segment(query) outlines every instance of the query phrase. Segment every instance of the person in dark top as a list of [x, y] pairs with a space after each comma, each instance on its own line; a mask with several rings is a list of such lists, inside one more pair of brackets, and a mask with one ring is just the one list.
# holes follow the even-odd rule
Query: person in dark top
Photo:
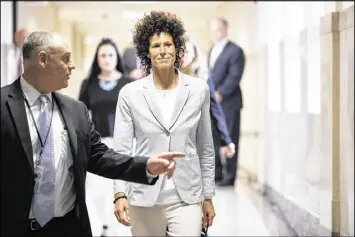
[[[96, 129], [100, 134], [104, 143], [108, 146], [112, 148], [116, 106], [120, 90], [127, 84], [135, 80], [125, 75], [122, 65], [120, 55], [117, 47], [113, 40], [105, 37], [98, 45], [88, 78], [83, 81], [80, 91], [79, 98], [87, 107], [91, 113], [93, 123]], [[108, 225], [110, 232], [115, 235], [114, 230], [110, 223], [115, 223], [115, 220], [112, 221], [110, 217], [115, 218], [112, 214], [112, 180], [106, 179], [88, 172], [86, 189], [89, 215], [94, 236], [101, 231], [102, 225]], [[96, 215], [99, 213], [103, 215]], [[102, 221], [100, 224], [98, 220]]]
[[79, 100], [83, 102], [91, 112], [94, 125], [102, 137], [112, 137], [114, 129], [114, 119], [118, 96], [118, 94], [122, 87], [134, 80], [124, 74], [120, 56], [117, 48], [115, 44], [111, 39], [105, 38], [98, 45], [93, 63], [90, 72], [89, 77], [83, 81], [80, 92]]

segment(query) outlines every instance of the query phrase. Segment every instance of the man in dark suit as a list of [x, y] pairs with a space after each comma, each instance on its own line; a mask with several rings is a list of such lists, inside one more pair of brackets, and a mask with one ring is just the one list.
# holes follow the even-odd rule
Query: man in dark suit
[[214, 44], [208, 54], [208, 65], [210, 74], [212, 77], [216, 89], [215, 96], [217, 100], [221, 103], [226, 119], [229, 132], [236, 149], [235, 153], [231, 158], [227, 159], [227, 170], [225, 177], [222, 177], [222, 166], [219, 155], [216, 153], [216, 173], [216, 180], [221, 180], [220, 185], [225, 186], [230, 186], [234, 184], [236, 178], [237, 168], [238, 148], [240, 128], [240, 112], [243, 106], [242, 93], [241, 94], [240, 82], [243, 74], [245, 61], [243, 50], [236, 44], [228, 40], [227, 36], [228, 28], [228, 23], [225, 19], [219, 18], [214, 18], [211, 23], [211, 33]]
[[165, 153], [151, 158], [145, 157], [133, 157], [116, 153], [101, 142], [100, 136], [96, 131], [89, 117], [87, 109], [83, 103], [55, 92], [68, 86], [68, 82], [71, 72], [75, 67], [71, 59], [71, 51], [64, 37], [57, 33], [51, 32], [34, 32], [27, 37], [22, 47], [24, 63], [24, 73], [12, 84], [1, 88], [1, 236], [92, 236], [85, 200], [85, 180], [87, 171], [112, 179], [119, 179], [146, 184], [154, 184], [157, 179], [157, 175], [168, 172], [168, 176], [172, 176], [175, 166], [174, 157], [182, 157], [183, 153]]

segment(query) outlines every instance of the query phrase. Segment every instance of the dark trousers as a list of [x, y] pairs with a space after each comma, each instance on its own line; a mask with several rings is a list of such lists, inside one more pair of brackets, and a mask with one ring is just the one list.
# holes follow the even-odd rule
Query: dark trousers
[[71, 211], [63, 217], [60, 217], [54, 218], [47, 223], [46, 225], [41, 228], [37, 230], [31, 230], [30, 224], [25, 236], [28, 237], [34, 237], [61, 236], [76, 236], [83, 236], [82, 229], [79, 221], [74, 211]]
[[223, 174], [223, 167], [219, 153], [219, 149], [221, 146], [220, 135], [217, 128], [214, 125], [212, 129], [215, 152], [215, 176], [216, 180], [222, 179], [226, 181], [234, 182], [236, 178], [237, 171], [238, 157], [240, 130], [240, 110], [232, 111], [224, 110], [225, 115], [228, 129], [232, 141], [235, 145], [235, 154], [230, 158], [226, 158], [226, 169]]

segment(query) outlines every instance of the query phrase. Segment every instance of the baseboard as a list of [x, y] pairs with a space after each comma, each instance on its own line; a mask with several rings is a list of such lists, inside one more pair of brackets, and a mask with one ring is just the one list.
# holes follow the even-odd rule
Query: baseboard
[[265, 195], [264, 191], [263, 186], [261, 186], [258, 180], [256, 175], [241, 167], [239, 167], [238, 172], [238, 181], [242, 182], [249, 191], [249, 195], [248, 196], [254, 204], [254, 206], [258, 211], [260, 215], [264, 222], [265, 226], [269, 232], [270, 236], [297, 236], [296, 232], [291, 228], [289, 224], [285, 219], [282, 212], [274, 205], [268, 200], [264, 197]]
[[267, 184], [263, 186], [264, 193], [264, 197], [270, 202], [275, 205], [281, 210], [283, 214], [285, 219], [298, 236], [340, 236], [340, 233], [332, 233], [332, 231], [325, 227], [321, 225], [319, 219], [297, 205], [292, 202], [276, 191]]
[[333, 237], [344, 236], [338, 233], [334, 233], [330, 230], [321, 225], [319, 219], [300, 207], [295, 204], [291, 201], [287, 199], [268, 185], [262, 185], [259, 183], [256, 175], [241, 167], [240, 167], [238, 171], [238, 178], [244, 180], [252, 190], [262, 195], [266, 202], [268, 202], [274, 213], [284, 224], [288, 230], [284, 230], [284, 232], [294, 233], [292, 236], [335, 236]]

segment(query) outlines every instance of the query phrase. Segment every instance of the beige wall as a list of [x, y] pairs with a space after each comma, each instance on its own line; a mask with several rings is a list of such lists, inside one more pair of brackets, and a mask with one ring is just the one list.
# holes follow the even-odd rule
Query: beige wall
[[340, 228], [341, 232], [350, 236], [354, 236], [354, 5], [340, 12], [339, 21], [340, 58], [340, 79], [339, 77], [340, 103], [339, 113], [340, 121], [340, 137], [339, 146], [340, 165], [339, 169], [340, 173], [340, 209], [341, 217]]
[[[326, 154], [331, 156], [334, 151], [330, 150], [331, 144], [327, 147], [322, 139], [326, 130], [324, 126], [332, 121], [327, 114], [331, 101], [326, 102], [323, 108], [321, 99], [328, 87], [322, 81], [324, 70], [329, 70], [329, 64], [321, 67], [321, 51], [320, 18], [331, 11], [341, 10], [353, 4], [345, 2], [257, 2], [259, 4], [245, 3], [241, 14], [233, 14], [232, 8], [227, 8], [220, 14], [228, 17], [236, 29], [231, 31], [232, 38], [247, 51], [247, 65], [242, 85], [246, 95], [246, 107], [243, 113], [244, 117], [249, 118], [246, 123], [242, 118], [242, 131], [246, 132], [250, 127], [261, 133], [259, 139], [252, 141], [242, 136], [241, 147], [242, 153], [240, 159], [243, 166], [256, 175], [261, 183], [266, 183], [289, 200], [319, 219], [323, 226], [332, 229], [335, 221], [341, 221], [342, 233], [352, 233], [354, 227], [346, 225], [353, 219], [353, 212], [349, 211], [353, 201], [353, 196], [346, 195], [353, 186], [348, 176], [342, 178], [342, 207], [343, 211], [338, 218], [333, 216], [335, 196], [332, 184], [335, 178], [331, 175], [335, 168], [332, 157], [325, 161]], [[256, 16], [257, 22], [251, 20], [250, 16]], [[348, 157], [343, 167], [350, 162]], [[332, 59], [334, 55], [329, 55], [327, 59]], [[253, 150], [251, 144], [259, 148]], [[253, 121], [252, 116], [258, 117]], [[347, 157], [350, 155], [347, 148]], [[344, 175], [349, 175], [347, 170]]]
[[76, 24], [72, 22], [59, 19], [59, 8], [54, 4], [50, 3], [45, 6], [29, 4], [28, 2], [19, 2], [19, 13], [18, 17], [19, 27], [27, 27], [30, 31], [41, 30], [52, 30], [57, 31], [65, 35], [68, 39], [72, 47], [73, 59], [77, 66], [76, 70], [73, 70], [70, 82], [69, 83], [69, 87], [62, 90], [61, 92], [70, 96], [77, 97], [78, 92], [81, 82], [76, 79], [83, 77], [83, 61], [82, 55], [83, 51], [81, 46], [84, 39], [83, 33], [78, 29], [76, 28]]
[[19, 1], [18, 4], [18, 27], [27, 27], [30, 31], [41, 30], [56, 30], [58, 22], [58, 9], [55, 5], [49, 4], [44, 6], [33, 4], [27, 2]]
[[354, 5], [349, 8], [344, 9], [339, 6], [339, 11], [334, 12], [325, 16], [321, 21], [322, 82], [323, 86], [322, 95], [322, 145], [322, 169], [324, 173], [332, 174], [323, 180], [322, 192], [329, 197], [323, 204], [324, 215], [328, 217], [331, 212], [331, 220], [332, 230], [344, 236], [353, 236], [354, 234], [354, 171], [354, 134], [353, 130], [354, 116], [354, 48]]

